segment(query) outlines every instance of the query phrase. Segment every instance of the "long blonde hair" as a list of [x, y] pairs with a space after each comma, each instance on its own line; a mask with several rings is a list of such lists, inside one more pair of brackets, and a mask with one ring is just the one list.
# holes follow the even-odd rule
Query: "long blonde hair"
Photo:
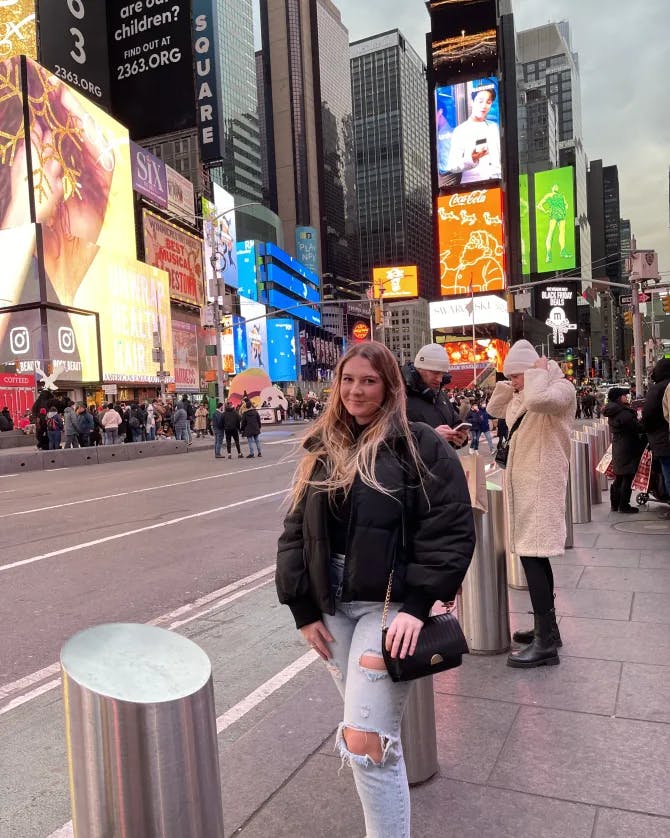
[[[402, 437], [409, 454], [409, 464], [416, 476], [426, 472], [421, 460], [407, 419], [405, 386], [395, 357], [382, 343], [368, 342], [353, 346], [338, 362], [332, 389], [324, 410], [312, 427], [305, 444], [307, 452], [297, 467], [291, 492], [288, 499], [291, 509], [295, 509], [306, 494], [308, 487], [327, 492], [332, 499], [338, 489], [348, 493], [358, 473], [365, 484], [386, 495], [393, 494], [378, 482], [375, 473], [375, 465], [379, 451], [391, 437]], [[347, 411], [341, 399], [341, 384], [344, 367], [352, 358], [364, 358], [381, 377], [384, 387], [384, 396], [378, 412], [357, 439], [354, 419]], [[319, 461], [326, 466], [326, 478], [315, 480], [314, 473]]]

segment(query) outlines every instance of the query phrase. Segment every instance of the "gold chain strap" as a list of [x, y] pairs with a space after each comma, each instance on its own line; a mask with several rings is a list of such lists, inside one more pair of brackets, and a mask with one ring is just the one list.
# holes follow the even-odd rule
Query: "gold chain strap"
[[394, 572], [394, 568], [392, 568], [389, 576], [389, 580], [387, 588], [383, 612], [382, 621], [382, 631], [386, 630], [387, 626], [387, 622], [388, 614], [390, 606], [390, 602], [392, 587], [393, 576]]

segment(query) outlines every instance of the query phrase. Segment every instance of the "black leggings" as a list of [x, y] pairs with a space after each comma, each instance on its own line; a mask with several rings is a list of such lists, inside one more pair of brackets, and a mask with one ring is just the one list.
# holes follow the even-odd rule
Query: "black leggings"
[[544, 614], [550, 611], [554, 606], [554, 580], [550, 560], [545, 557], [531, 557], [521, 556], [520, 558], [527, 580], [533, 611], [537, 614]]
[[624, 475], [617, 475], [610, 488], [610, 494], [611, 506], [613, 510], [620, 510], [629, 507], [631, 498], [632, 488], [633, 474], [626, 474]]

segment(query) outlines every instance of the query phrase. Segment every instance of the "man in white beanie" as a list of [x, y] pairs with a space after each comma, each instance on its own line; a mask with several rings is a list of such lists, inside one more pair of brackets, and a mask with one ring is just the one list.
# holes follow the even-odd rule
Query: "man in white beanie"
[[456, 410], [447, 398], [442, 388], [443, 381], [448, 375], [450, 367], [445, 348], [437, 344], [429, 344], [422, 347], [417, 354], [413, 363], [407, 363], [401, 369], [406, 388], [407, 406], [407, 416], [410, 421], [423, 422], [433, 427], [441, 438], [456, 448], [462, 447], [468, 440], [467, 430], [456, 431], [455, 428], [461, 421]]
[[559, 664], [557, 646], [562, 645], [555, 617], [553, 579], [550, 557], [564, 554], [566, 536], [565, 513], [571, 430], [576, 411], [576, 391], [555, 362], [539, 356], [527, 340], [519, 340], [511, 347], [502, 369], [510, 381], [498, 382], [487, 407], [489, 414], [506, 419], [509, 430], [505, 481], [508, 503], [510, 550], [520, 556], [528, 584], [534, 615], [533, 631], [515, 632], [513, 640], [529, 644], [526, 648], [509, 656], [507, 665], [524, 668]]

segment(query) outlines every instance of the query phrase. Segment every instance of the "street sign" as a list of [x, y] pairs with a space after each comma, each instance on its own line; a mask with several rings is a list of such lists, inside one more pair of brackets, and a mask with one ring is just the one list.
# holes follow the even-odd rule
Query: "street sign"
[[638, 302], [640, 303], [644, 303], [648, 302], [651, 298], [651, 296], [643, 292], [639, 292], [638, 295]]
[[165, 370], [161, 371], [159, 369], [156, 374], [159, 379], [162, 379], [167, 378], [170, 376], [170, 372]]
[[619, 300], [620, 304], [623, 305], [628, 305], [632, 304], [632, 295], [620, 295]]
[[118, 395], [118, 389], [116, 384], [106, 384], [102, 386], [103, 392], [107, 395]]

